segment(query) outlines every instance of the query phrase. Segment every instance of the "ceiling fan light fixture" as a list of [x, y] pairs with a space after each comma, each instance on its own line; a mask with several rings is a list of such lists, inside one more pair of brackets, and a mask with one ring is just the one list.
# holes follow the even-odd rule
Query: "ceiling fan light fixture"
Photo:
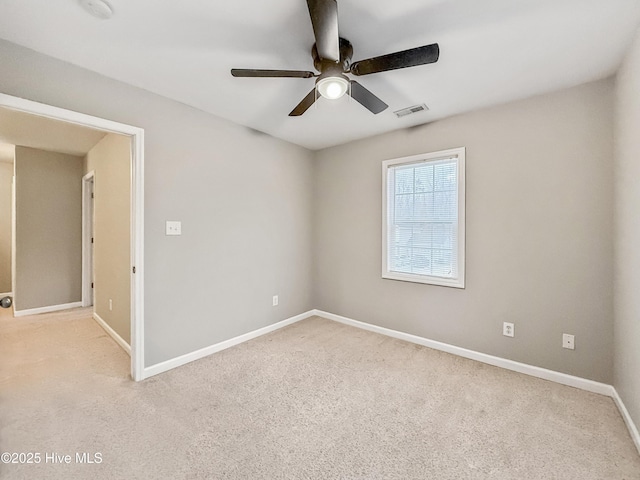
[[319, 79], [316, 84], [316, 88], [322, 97], [333, 100], [342, 97], [347, 91], [349, 86], [349, 82], [345, 75], [338, 76], [329, 76]]
[[[430, 64], [438, 61], [440, 52], [439, 45], [435, 43], [352, 62], [353, 47], [347, 39], [339, 36], [338, 21], [337, 0], [306, 0], [315, 39], [311, 52], [314, 68], [321, 73], [317, 74], [310, 71], [288, 70], [242, 69], [231, 69], [231, 75], [235, 77], [292, 78], [316, 78], [315, 86], [294, 108], [289, 114], [290, 117], [298, 117], [305, 113], [321, 96], [330, 100], [336, 100], [346, 95], [374, 114], [379, 114], [389, 106], [357, 81], [348, 79], [345, 74], [360, 76]], [[78, 0], [82, 1], [106, 1], [104, 0]]]

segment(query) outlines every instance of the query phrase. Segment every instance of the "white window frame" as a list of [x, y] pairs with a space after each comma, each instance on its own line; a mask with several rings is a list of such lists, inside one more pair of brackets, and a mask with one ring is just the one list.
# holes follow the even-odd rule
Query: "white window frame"
[[[382, 162], [382, 278], [388, 279], [459, 288], [465, 288], [465, 147], [461, 147], [441, 151], [387, 160]], [[394, 272], [389, 269], [388, 246], [390, 236], [389, 207], [388, 174], [391, 167], [449, 159], [457, 157], [458, 189], [458, 203], [457, 260], [458, 274], [456, 278], [449, 278], [408, 273]]]

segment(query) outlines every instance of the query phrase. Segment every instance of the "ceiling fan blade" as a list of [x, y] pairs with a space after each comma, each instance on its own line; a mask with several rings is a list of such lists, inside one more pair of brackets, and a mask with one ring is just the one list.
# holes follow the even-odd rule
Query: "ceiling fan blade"
[[319, 56], [323, 59], [330, 60], [336, 62], [340, 60], [339, 42], [337, 0], [307, 0], [308, 7], [316, 41], [316, 46]]
[[388, 105], [367, 89], [357, 82], [352, 80], [351, 83], [351, 97], [354, 99], [374, 114], [378, 114], [388, 108]]
[[231, 69], [232, 76], [237, 77], [258, 77], [265, 78], [263, 77], [272, 78], [310, 78], [315, 76], [314, 72], [306, 71], [282, 70], [271, 70], [249, 69]]
[[299, 116], [306, 112], [307, 109], [315, 102], [316, 98], [316, 90], [315, 88], [289, 113], [289, 116]]
[[359, 61], [353, 63], [351, 67], [350, 72], [355, 75], [364, 75], [386, 71], [428, 64], [437, 62], [439, 55], [439, 47], [438, 43], [424, 46], [393, 53]]

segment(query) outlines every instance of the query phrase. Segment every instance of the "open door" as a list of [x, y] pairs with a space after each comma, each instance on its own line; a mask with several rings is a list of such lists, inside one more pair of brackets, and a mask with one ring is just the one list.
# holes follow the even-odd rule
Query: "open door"
[[83, 235], [82, 242], [82, 253], [83, 257], [82, 268], [82, 301], [83, 307], [88, 307], [94, 305], [94, 203], [94, 183], [95, 177], [93, 171], [83, 177], [82, 194], [83, 199], [82, 210], [82, 219], [83, 223], [82, 228]]

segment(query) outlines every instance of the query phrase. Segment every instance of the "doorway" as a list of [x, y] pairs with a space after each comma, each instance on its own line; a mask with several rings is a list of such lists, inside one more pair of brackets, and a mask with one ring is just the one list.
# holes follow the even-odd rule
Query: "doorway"
[[[144, 257], [143, 229], [144, 203], [144, 183], [143, 178], [144, 156], [144, 130], [140, 128], [20, 98], [0, 93], [0, 106], [12, 110], [103, 131], [127, 136], [130, 140], [131, 149], [130, 202], [131, 207], [130, 222], [130, 273], [131, 365], [131, 376], [136, 381], [143, 380], [144, 358]], [[85, 297], [84, 258], [83, 261], [83, 304], [89, 297], [93, 303], [93, 293]], [[83, 187], [91, 188], [96, 185], [87, 186], [83, 178]], [[88, 273], [89, 278], [94, 274]]]

